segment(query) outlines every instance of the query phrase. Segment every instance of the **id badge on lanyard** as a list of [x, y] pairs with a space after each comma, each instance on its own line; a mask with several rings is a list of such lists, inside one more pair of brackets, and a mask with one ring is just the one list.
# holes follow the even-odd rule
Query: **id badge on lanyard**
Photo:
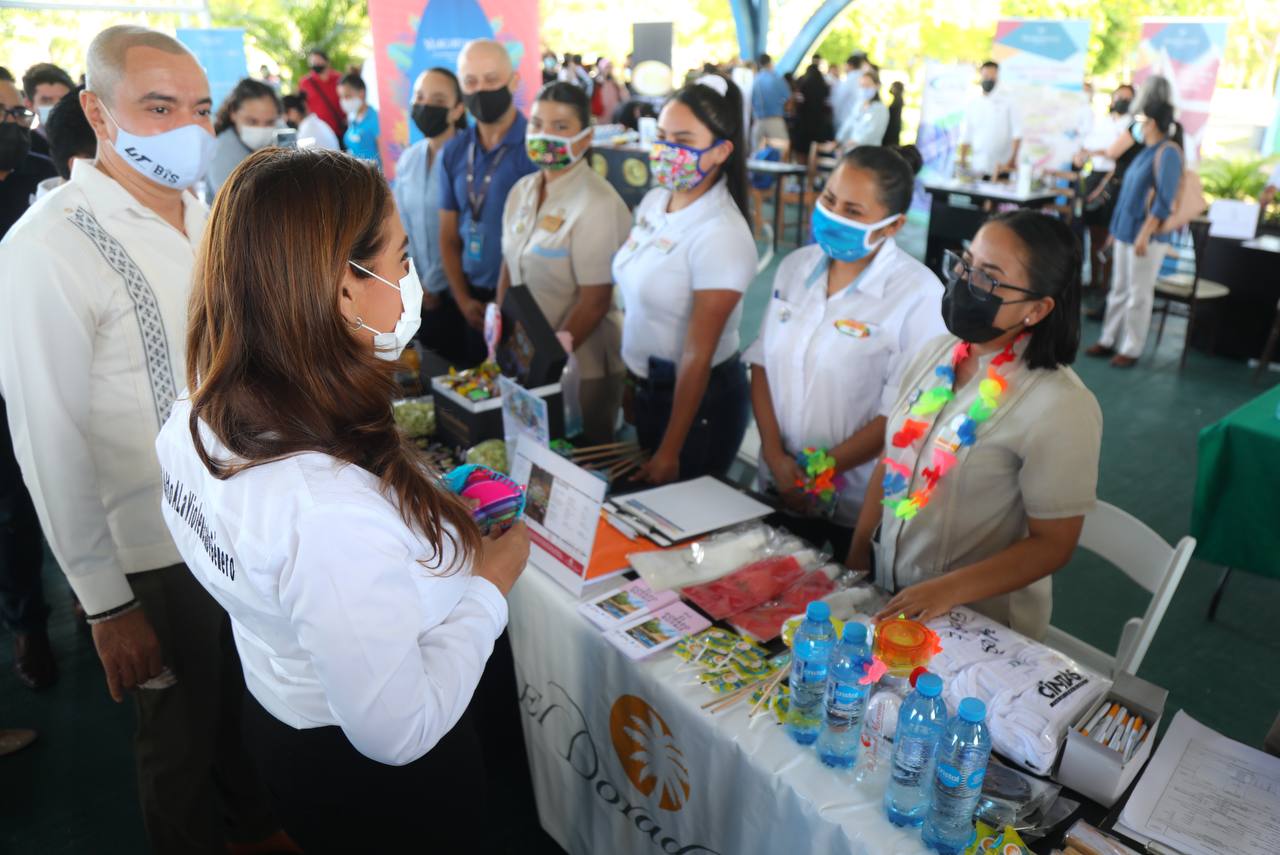
[[465, 254], [468, 260], [477, 261], [482, 260], [485, 241], [485, 229], [481, 218], [487, 198], [487, 193], [494, 174], [507, 153], [506, 146], [500, 147], [488, 164], [479, 186], [477, 187], [475, 168], [476, 144], [473, 139], [468, 151], [466, 186], [469, 207], [470, 221], [465, 240]]
[[468, 229], [466, 238], [465, 251], [467, 259], [474, 261], [479, 261], [483, 259], [484, 237], [484, 227], [482, 223], [473, 220]]

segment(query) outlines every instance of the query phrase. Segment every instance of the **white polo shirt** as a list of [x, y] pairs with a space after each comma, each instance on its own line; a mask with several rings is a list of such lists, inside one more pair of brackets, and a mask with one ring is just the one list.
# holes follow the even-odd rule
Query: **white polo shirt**
[[[809, 446], [831, 449], [881, 415], [887, 415], [896, 401], [903, 370], [924, 343], [946, 332], [941, 313], [942, 284], [929, 269], [900, 249], [890, 237], [861, 275], [834, 296], [827, 296], [826, 281], [829, 261], [819, 246], [810, 245], [786, 255], [776, 272], [772, 297], [758, 338], [745, 353], [746, 361], [765, 368], [785, 450], [792, 455]], [[839, 492], [834, 521], [842, 525], [855, 525], [875, 459], [844, 473], [844, 486]], [[759, 468], [762, 485], [773, 481], [762, 456]]]
[[0, 387], [5, 400], [15, 452], [50, 547], [85, 610], [92, 615], [118, 607], [134, 597], [125, 575], [174, 565], [181, 560], [160, 514], [160, 475], [152, 445], [184, 380], [187, 302], [195, 256], [209, 210], [190, 193], [183, 193], [184, 235], [88, 161], [76, 160], [69, 182], [40, 198], [9, 231], [0, 247]]
[[[624, 302], [622, 356], [628, 370], [641, 377], [649, 376], [648, 358], [655, 357], [679, 364], [692, 312], [695, 290], [746, 291], [756, 273], [757, 253], [751, 230], [722, 180], [688, 207], [673, 213], [666, 211], [671, 192], [661, 186], [650, 191], [635, 210], [635, 222], [627, 241], [614, 257], [611, 270]], [[713, 357], [713, 366], [723, 362], [739, 350], [739, 326], [742, 310], [740, 301], [726, 323]]]
[[1022, 138], [1022, 131], [1017, 109], [1012, 99], [997, 89], [991, 93], [978, 95], [966, 105], [959, 143], [971, 145], [969, 165], [977, 173], [994, 175], [996, 167], [1009, 161], [1013, 150], [1013, 140]]
[[[1107, 150], [1122, 134], [1126, 134], [1133, 119], [1129, 114], [1109, 114], [1097, 121], [1082, 143], [1083, 148], [1090, 151]], [[1091, 159], [1094, 171], [1101, 172], [1112, 172], [1115, 168], [1115, 161], [1102, 155], [1094, 155]]]
[[[360, 753], [383, 764], [403, 765], [423, 756], [455, 725], [467, 707], [497, 638], [507, 622], [507, 603], [494, 584], [471, 574], [469, 566], [453, 567], [454, 552], [447, 538], [438, 552], [404, 521], [371, 472], [319, 453], [301, 454], [250, 468], [221, 481], [212, 477], [199, 459], [189, 429], [190, 401], [183, 395], [154, 445], [164, 480], [163, 515], [176, 544], [195, 577], [228, 612], [249, 691], [279, 721], [298, 729], [337, 725]], [[235, 459], [201, 422], [201, 438], [212, 459], [224, 461]]]

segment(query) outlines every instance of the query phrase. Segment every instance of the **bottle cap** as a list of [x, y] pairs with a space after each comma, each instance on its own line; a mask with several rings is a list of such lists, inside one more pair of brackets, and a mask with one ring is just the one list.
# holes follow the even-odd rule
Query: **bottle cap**
[[878, 624], [875, 635], [874, 654], [883, 661], [891, 673], [906, 677], [915, 667], [927, 665], [933, 656], [941, 650], [937, 634], [919, 622], [902, 618], [895, 618]]
[[867, 629], [866, 625], [857, 621], [850, 620], [844, 624], [842, 639], [844, 642], [857, 644], [864, 643], [866, 639]]
[[980, 723], [984, 721], [986, 713], [986, 708], [984, 703], [979, 698], [968, 697], [961, 700], [958, 709], [958, 714], [961, 719], [973, 723]]
[[809, 603], [806, 609], [806, 619], [811, 621], [822, 622], [828, 621], [830, 616], [830, 609], [828, 603], [821, 601], [814, 601]]
[[916, 690], [923, 696], [929, 698], [938, 697], [941, 693], [943, 686], [943, 681], [939, 676], [930, 672], [925, 672], [918, 677], [915, 686]]

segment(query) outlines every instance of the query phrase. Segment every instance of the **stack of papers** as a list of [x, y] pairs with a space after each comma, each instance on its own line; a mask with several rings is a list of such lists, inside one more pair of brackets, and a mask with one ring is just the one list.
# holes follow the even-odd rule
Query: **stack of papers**
[[1179, 710], [1116, 824], [1115, 830], [1140, 842], [1161, 844], [1185, 855], [1274, 855], [1280, 851], [1280, 759], [1234, 741], [1210, 729]]
[[710, 621], [678, 600], [678, 595], [673, 591], [654, 591], [640, 578], [577, 606], [579, 612], [597, 627], [605, 631], [605, 638], [632, 659], [642, 659], [674, 645], [680, 639], [701, 631], [711, 625]]

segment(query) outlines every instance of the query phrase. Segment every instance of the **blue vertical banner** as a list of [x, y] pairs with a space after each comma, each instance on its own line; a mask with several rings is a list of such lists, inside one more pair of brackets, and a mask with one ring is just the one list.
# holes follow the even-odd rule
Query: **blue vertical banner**
[[247, 75], [247, 62], [245, 53], [243, 28], [177, 28], [176, 38], [191, 51], [204, 69], [209, 81], [215, 111], [237, 83]]

